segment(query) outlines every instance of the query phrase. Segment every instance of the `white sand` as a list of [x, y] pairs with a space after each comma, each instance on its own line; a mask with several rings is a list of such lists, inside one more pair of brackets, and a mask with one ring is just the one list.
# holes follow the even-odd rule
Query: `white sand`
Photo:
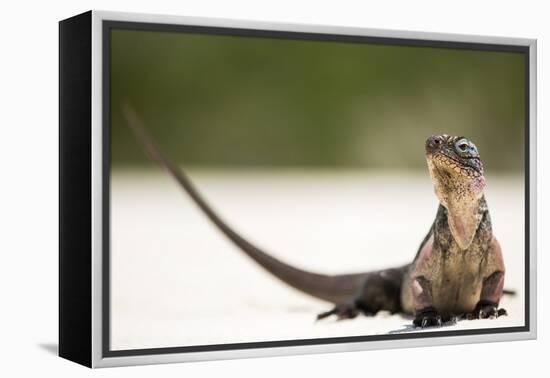
[[[374, 317], [360, 317], [355, 320], [314, 322], [315, 315], [330, 308], [330, 304], [313, 299], [286, 286], [260, 268], [237, 249], [211, 225], [169, 177], [158, 171], [144, 172], [115, 172], [112, 181], [112, 314], [112, 349], [128, 349], [366, 335], [417, 331], [410, 328], [411, 320], [401, 316], [382, 313]], [[279, 258], [303, 268], [326, 273], [358, 272], [397, 265], [411, 261], [435, 214], [437, 203], [427, 174], [383, 174], [372, 172], [314, 172], [228, 173], [193, 171], [190, 175], [208, 200], [238, 231]], [[495, 232], [502, 245], [507, 266], [506, 287], [517, 290], [518, 296], [504, 298], [501, 305], [508, 310], [510, 316], [492, 320], [461, 321], [442, 330], [523, 326], [524, 234], [523, 187], [520, 178], [488, 177], [487, 195]]]

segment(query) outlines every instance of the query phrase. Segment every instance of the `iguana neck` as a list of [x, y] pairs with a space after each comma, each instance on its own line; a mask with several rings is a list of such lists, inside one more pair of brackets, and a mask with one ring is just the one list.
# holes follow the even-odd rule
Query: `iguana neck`
[[486, 210], [486, 205], [483, 193], [485, 186], [485, 180], [483, 176], [472, 179], [464, 179], [460, 176], [456, 177], [448, 176], [443, 172], [436, 170], [432, 176], [436, 194], [439, 199], [441, 204], [447, 211], [448, 223], [451, 233], [458, 245], [462, 249], [467, 249], [472, 242], [482, 218], [483, 213], [482, 208]]
[[485, 197], [482, 195], [480, 198], [473, 202], [467, 204], [448, 203], [445, 205], [441, 203], [436, 220], [436, 231], [442, 238], [452, 238], [461, 250], [469, 249], [476, 237], [490, 239], [491, 234], [491, 224]]

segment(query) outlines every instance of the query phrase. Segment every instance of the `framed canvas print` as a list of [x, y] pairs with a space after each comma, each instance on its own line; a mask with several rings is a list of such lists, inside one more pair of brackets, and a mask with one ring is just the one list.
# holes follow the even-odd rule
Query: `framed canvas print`
[[536, 337], [536, 190], [535, 137], [536, 41], [527, 39], [413, 32], [91, 11], [60, 22], [60, 313], [59, 355], [89, 367], [102, 367], [155, 363], [527, 339]]

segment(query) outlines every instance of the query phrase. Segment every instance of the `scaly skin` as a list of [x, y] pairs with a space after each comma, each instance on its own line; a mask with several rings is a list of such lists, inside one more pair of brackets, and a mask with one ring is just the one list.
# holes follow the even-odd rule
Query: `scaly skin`
[[503, 292], [504, 268], [500, 246], [492, 234], [491, 223], [483, 191], [485, 184], [482, 164], [475, 146], [465, 138], [436, 135], [426, 140], [426, 154], [429, 170], [440, 205], [433, 225], [421, 244], [413, 263], [404, 266], [371, 272], [340, 275], [327, 275], [310, 272], [284, 263], [248, 241], [227, 224], [207, 203], [183, 171], [164, 156], [147, 133], [139, 118], [129, 105], [123, 109], [128, 125], [149, 156], [170, 174], [217, 228], [243, 252], [265, 269], [283, 282], [309, 295], [335, 304], [334, 309], [318, 315], [318, 320], [335, 314], [340, 319], [353, 318], [360, 314], [374, 315], [381, 310], [414, 314], [414, 325], [422, 327], [438, 325], [454, 316], [462, 316], [469, 319], [495, 317], [505, 314], [505, 310], [497, 308]]
[[429, 137], [426, 144], [426, 156], [436, 194], [441, 202], [434, 223], [427, 239], [420, 248], [403, 281], [401, 296], [403, 311], [415, 314], [415, 326], [436, 325], [455, 316], [465, 316], [469, 318], [488, 317], [501, 315], [506, 312], [502, 309], [499, 315], [498, 304], [502, 295], [505, 269], [499, 244], [492, 232], [490, 217], [483, 191], [485, 184], [483, 173], [483, 167], [475, 146], [464, 138], [442, 135]]

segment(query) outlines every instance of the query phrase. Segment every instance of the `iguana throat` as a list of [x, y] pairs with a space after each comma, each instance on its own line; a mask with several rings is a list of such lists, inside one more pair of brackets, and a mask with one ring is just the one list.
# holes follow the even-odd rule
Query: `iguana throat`
[[446, 135], [434, 135], [426, 140], [426, 156], [429, 170], [436, 194], [441, 204], [447, 209], [449, 226], [452, 235], [461, 249], [467, 249], [473, 240], [481, 220], [482, 215], [479, 211], [480, 203], [486, 183], [483, 174], [483, 167], [477, 149], [473, 143], [462, 137], [453, 137]]

